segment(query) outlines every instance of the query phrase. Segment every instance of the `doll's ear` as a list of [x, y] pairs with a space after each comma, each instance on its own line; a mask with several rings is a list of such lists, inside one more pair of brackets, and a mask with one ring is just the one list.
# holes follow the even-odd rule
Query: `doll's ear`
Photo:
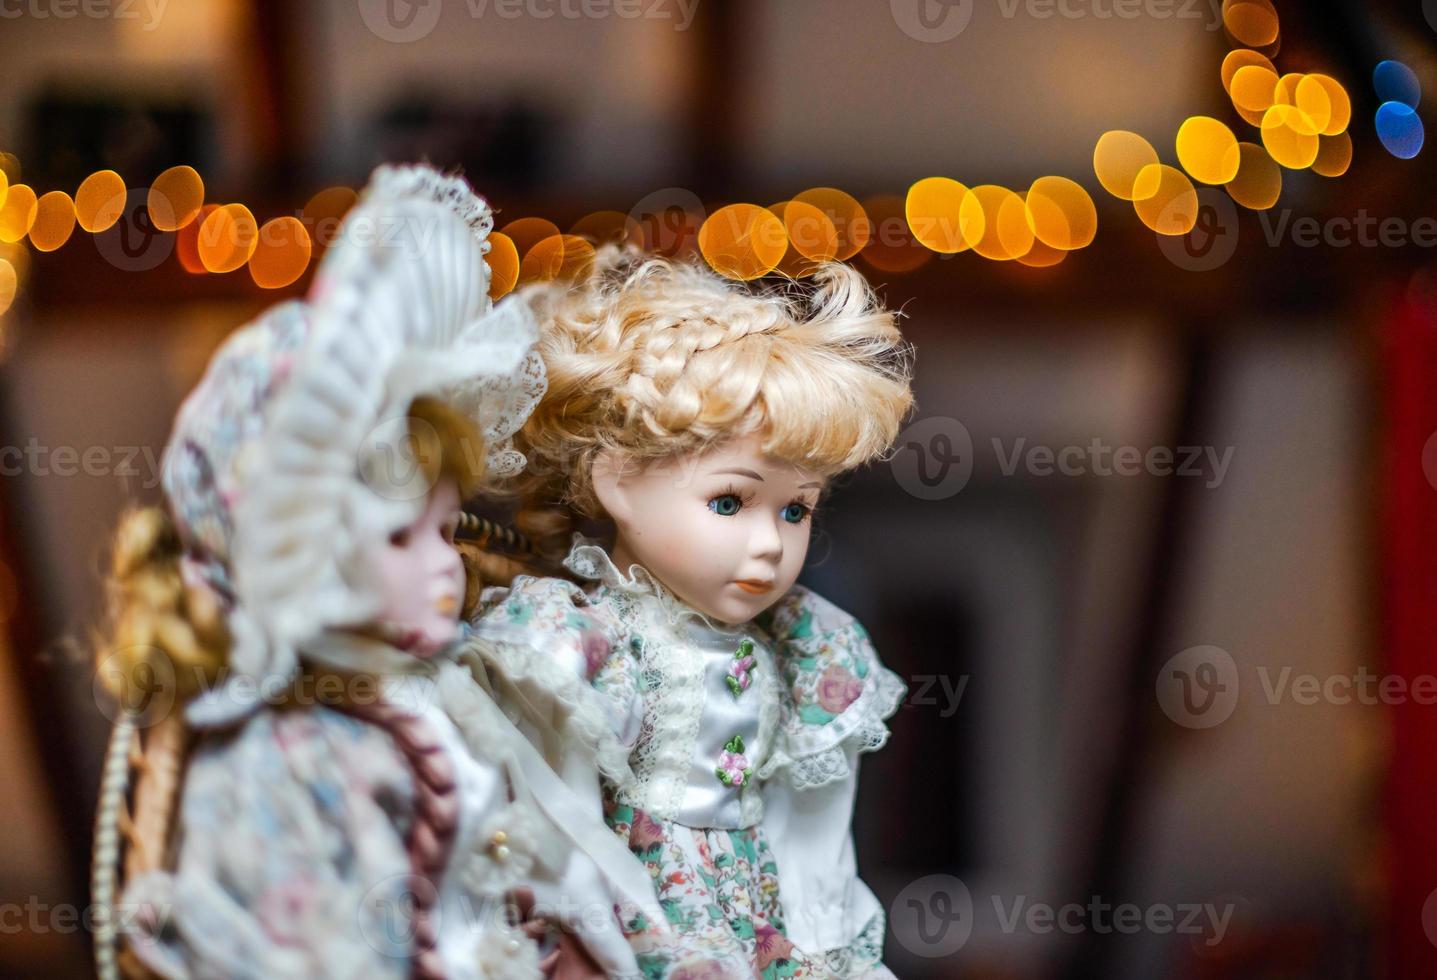
[[609, 517], [619, 526], [627, 524], [632, 513], [625, 476], [626, 464], [632, 467], [624, 453], [608, 448], [599, 451], [592, 462], [591, 471], [591, 483], [595, 497]]

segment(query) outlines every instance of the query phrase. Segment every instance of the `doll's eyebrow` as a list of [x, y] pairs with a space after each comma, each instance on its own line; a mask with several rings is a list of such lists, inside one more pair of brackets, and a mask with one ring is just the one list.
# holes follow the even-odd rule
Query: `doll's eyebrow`
[[[713, 471], [710, 475], [730, 474], [744, 476], [761, 482], [765, 482], [763, 478], [759, 473], [748, 469], [740, 468], [730, 468]], [[812, 481], [799, 485], [799, 489], [817, 488], [821, 489], [822, 485], [822, 481]]]

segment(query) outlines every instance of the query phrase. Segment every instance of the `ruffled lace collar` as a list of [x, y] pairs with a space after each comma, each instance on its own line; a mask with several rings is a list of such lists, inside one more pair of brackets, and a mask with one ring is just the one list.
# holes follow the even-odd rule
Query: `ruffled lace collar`
[[679, 626], [686, 620], [696, 621], [720, 632], [733, 633], [743, 631], [745, 625], [736, 626], [716, 620], [694, 607], [674, 593], [643, 566], [637, 563], [631, 563], [626, 574], [618, 568], [607, 551], [597, 540], [575, 532], [570, 552], [563, 561], [564, 566], [579, 577], [596, 582], [610, 589], [633, 596], [645, 597], [659, 608], [670, 625]]

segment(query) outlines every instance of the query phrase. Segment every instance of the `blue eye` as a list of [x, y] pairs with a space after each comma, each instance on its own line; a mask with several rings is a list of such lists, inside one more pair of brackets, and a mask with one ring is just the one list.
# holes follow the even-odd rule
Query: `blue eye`
[[785, 521], [794, 524], [798, 524], [803, 522], [808, 517], [809, 509], [805, 504], [794, 502], [787, 505], [781, 513]]
[[708, 503], [709, 509], [721, 516], [732, 516], [738, 513], [742, 506], [742, 502], [736, 494], [726, 493], [713, 498]]

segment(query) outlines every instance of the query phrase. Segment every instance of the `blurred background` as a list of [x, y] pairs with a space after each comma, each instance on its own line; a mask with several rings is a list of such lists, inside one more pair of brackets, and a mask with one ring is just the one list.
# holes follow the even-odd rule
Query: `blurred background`
[[107, 538], [124, 506], [157, 501], [158, 461], [173, 413], [218, 342], [266, 304], [303, 293], [312, 271], [267, 290], [246, 270], [212, 275], [145, 213], [146, 187], [167, 167], [194, 166], [209, 204], [244, 203], [259, 221], [297, 216], [314, 240], [377, 162], [423, 160], [461, 169], [508, 222], [539, 217], [564, 231], [598, 210], [627, 215], [651, 248], [692, 251], [695, 217], [729, 202], [784, 202], [810, 187], [842, 187], [877, 219], [898, 216], [912, 182], [937, 175], [1022, 189], [1043, 174], [1070, 176], [1091, 191], [1100, 221], [1096, 242], [1051, 268], [928, 252], [898, 232], [851, 257], [904, 315], [917, 355], [917, 409], [891, 460], [852, 477], [821, 517], [805, 581], [860, 617], [910, 689], [887, 748], [866, 760], [856, 819], [860, 868], [890, 911], [887, 960], [900, 978], [1412, 978], [1437, 976], [1437, 635], [1431, 620], [1437, 563], [1437, 228], [1431, 152], [1397, 160], [1375, 136], [1373, 67], [1394, 57], [1437, 85], [1437, 4], [1412, 1], [1281, 2], [1281, 43], [1264, 48], [1283, 72], [1327, 72], [1351, 93], [1353, 164], [1340, 178], [1288, 170], [1277, 206], [1257, 214], [1210, 190], [1189, 236], [1160, 238], [1094, 178], [1094, 144], [1109, 129], [1142, 133], [1169, 164], [1182, 120], [1208, 114], [1255, 139], [1226, 94], [1218, 69], [1234, 43], [1215, 0], [594, 0], [0, 0], [0, 160], [11, 184], [72, 193], [89, 173], [113, 168], [132, 194], [118, 226], [45, 253], [34, 239], [0, 246], [17, 275], [14, 302], [0, 320], [0, 754], [0, 974], [89, 976], [86, 904], [92, 813], [110, 707], [91, 682]]

